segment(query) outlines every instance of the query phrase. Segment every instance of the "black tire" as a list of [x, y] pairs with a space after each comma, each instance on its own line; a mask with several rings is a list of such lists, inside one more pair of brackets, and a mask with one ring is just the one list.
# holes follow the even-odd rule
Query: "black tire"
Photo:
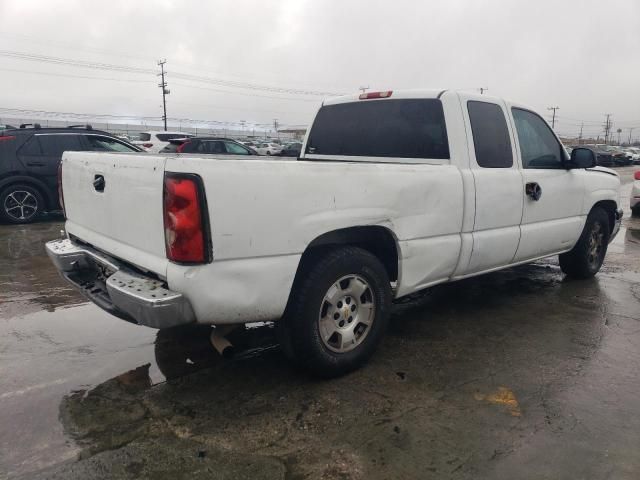
[[44, 210], [44, 199], [39, 190], [31, 186], [24, 184], [17, 184], [4, 188], [0, 194], [0, 218], [6, 222], [14, 224], [24, 224], [31, 223], [39, 218]]
[[[305, 270], [294, 286], [291, 299], [280, 327], [284, 353], [298, 365], [318, 376], [327, 378], [340, 376], [356, 369], [366, 362], [374, 352], [386, 330], [392, 301], [390, 283], [386, 270], [380, 261], [368, 251], [355, 247], [340, 247], [326, 252]], [[332, 289], [334, 306], [326, 299]], [[328, 336], [328, 331], [333, 331], [333, 335]]]
[[610, 235], [609, 216], [601, 207], [596, 207], [589, 213], [582, 233], [577, 243], [572, 250], [559, 256], [559, 260], [561, 269], [565, 274], [571, 277], [584, 279], [593, 277], [600, 269], [605, 257]]

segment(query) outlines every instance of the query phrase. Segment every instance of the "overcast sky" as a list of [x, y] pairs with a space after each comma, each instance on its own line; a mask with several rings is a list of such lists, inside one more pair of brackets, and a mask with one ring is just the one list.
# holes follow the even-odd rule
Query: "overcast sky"
[[[0, 103], [1, 108], [159, 117], [162, 113], [160, 92], [155, 74], [103, 70], [19, 59], [1, 53], [14, 52], [156, 70], [158, 58], [166, 58], [170, 93], [168, 97], [168, 117], [254, 123], [308, 124], [323, 96], [289, 92], [298, 91], [349, 93], [364, 85], [375, 89], [428, 88], [489, 88], [489, 93], [526, 103], [547, 115], [548, 106], [559, 106], [557, 131], [576, 134], [583, 119], [586, 133], [597, 133], [606, 113], [612, 113], [614, 128], [638, 126], [634, 136], [640, 137], [640, 0], [558, 1], [538, 0], [356, 1], [336, 0], [230, 1], [112, 0], [107, 2], [77, 1], [0, 0]], [[190, 74], [214, 80], [203, 82], [175, 78], [171, 74]], [[219, 80], [237, 82], [247, 88], [220, 85]], [[285, 93], [273, 91], [273, 87], [289, 91]]]

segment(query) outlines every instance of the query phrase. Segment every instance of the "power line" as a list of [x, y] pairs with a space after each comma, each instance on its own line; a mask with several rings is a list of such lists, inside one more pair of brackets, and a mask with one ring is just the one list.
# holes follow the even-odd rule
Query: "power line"
[[[83, 68], [124, 72], [140, 74], [155, 74], [154, 70], [146, 68], [80, 60], [3, 50], [0, 50], [0, 56], [30, 61]], [[335, 92], [321, 91], [306, 89], [278, 87], [248, 82], [222, 79], [176, 72], [172, 72], [172, 76], [175, 78], [236, 88], [267, 91], [277, 93], [313, 96], [334, 96], [340, 94]]]
[[41, 75], [59, 77], [63, 77], [85, 79], [95, 80], [112, 81], [121, 82], [144, 83], [154, 83], [150, 80], [135, 79], [125, 78], [101, 77], [88, 76], [69, 74], [48, 72], [24, 70], [16, 69], [0, 68], [0, 71]]

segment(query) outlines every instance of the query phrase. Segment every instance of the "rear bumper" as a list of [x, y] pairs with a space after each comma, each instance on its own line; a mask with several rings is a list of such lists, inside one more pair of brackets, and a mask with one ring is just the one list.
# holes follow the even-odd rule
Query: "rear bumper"
[[68, 239], [47, 242], [46, 247], [47, 253], [62, 276], [76, 287], [90, 300], [104, 310], [124, 320], [154, 328], [166, 328], [195, 322], [195, 317], [189, 302], [182, 294], [169, 290], [162, 281], [134, 271], [121, 262], [87, 246], [75, 243]]
[[621, 209], [617, 209], [615, 213], [615, 220], [614, 227], [610, 236], [609, 241], [610, 242], [613, 240], [618, 233], [620, 229], [621, 224], [623, 215], [623, 210]]

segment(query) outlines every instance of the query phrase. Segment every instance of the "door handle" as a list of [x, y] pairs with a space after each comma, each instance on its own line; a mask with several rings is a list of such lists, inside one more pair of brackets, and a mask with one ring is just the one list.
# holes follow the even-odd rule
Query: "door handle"
[[94, 178], [93, 183], [94, 189], [98, 192], [104, 192], [105, 186], [106, 183], [103, 175], [95, 175]]
[[537, 201], [541, 198], [542, 194], [542, 190], [540, 186], [537, 182], [530, 182], [526, 184], [525, 191], [527, 196], [529, 196], [532, 200]]

